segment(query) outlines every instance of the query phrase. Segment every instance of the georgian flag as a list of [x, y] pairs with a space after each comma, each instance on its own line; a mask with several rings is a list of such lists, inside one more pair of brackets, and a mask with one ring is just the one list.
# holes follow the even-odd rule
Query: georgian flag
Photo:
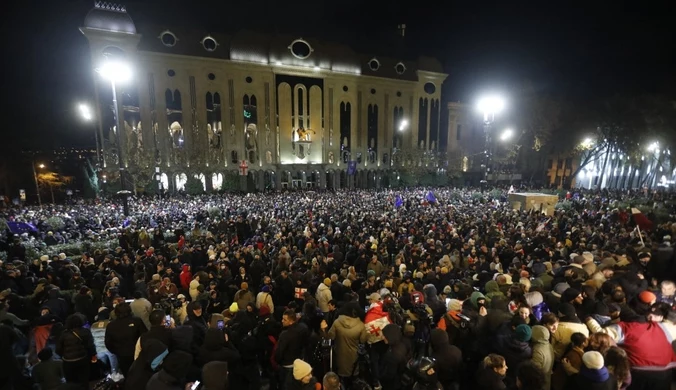
[[632, 216], [633, 219], [635, 223], [641, 230], [646, 231], [651, 231], [653, 226], [653, 224], [639, 209], [635, 208], [631, 208]]
[[382, 302], [380, 302], [371, 304], [365, 316], [365, 327], [368, 334], [367, 343], [372, 344], [384, 340], [382, 331], [384, 327], [391, 323], [389, 318], [387, 312], [383, 311]]

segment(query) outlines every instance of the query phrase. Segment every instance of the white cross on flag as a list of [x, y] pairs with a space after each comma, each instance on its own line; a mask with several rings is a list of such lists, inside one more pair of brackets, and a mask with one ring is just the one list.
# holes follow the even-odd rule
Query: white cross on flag
[[382, 307], [382, 303], [379, 302], [371, 305], [365, 316], [365, 327], [368, 334], [368, 338], [367, 342], [370, 344], [384, 340], [382, 331], [384, 327], [391, 323], [388, 316], [387, 312], [383, 311]]
[[246, 161], [247, 160], [241, 160], [241, 162], [239, 166], [239, 174], [242, 176], [246, 176], [248, 173], [248, 165]]

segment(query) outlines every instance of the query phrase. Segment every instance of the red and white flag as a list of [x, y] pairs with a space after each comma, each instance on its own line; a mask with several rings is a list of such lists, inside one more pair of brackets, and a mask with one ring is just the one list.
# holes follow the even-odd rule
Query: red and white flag
[[383, 311], [382, 304], [383, 303], [380, 302], [371, 304], [365, 316], [365, 325], [368, 336], [367, 343], [372, 344], [384, 340], [382, 331], [384, 327], [391, 323], [389, 318], [387, 312]]
[[653, 224], [640, 210], [636, 208], [631, 209], [633, 219], [635, 223], [639, 228], [640, 230], [647, 231], [652, 231]]

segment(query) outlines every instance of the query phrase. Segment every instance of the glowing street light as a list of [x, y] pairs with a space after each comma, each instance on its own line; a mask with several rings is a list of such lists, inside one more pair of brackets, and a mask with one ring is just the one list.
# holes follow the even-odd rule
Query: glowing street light
[[500, 138], [501, 141], [506, 141], [510, 139], [514, 135], [514, 131], [510, 128], [506, 129], [501, 133]]
[[593, 145], [594, 141], [592, 138], [588, 137], [581, 142], [580, 146], [585, 149], [588, 149]]
[[122, 83], [130, 80], [132, 76], [132, 72], [130, 67], [125, 63], [119, 60], [111, 60], [105, 62], [97, 71], [103, 78], [109, 81], [117, 83]]
[[505, 105], [504, 99], [498, 96], [487, 96], [480, 99], [476, 107], [483, 113], [485, 122], [492, 122], [495, 115], [503, 110]]
[[80, 103], [78, 106], [80, 113], [82, 117], [85, 121], [90, 121], [94, 118], [88, 106], [85, 104]]
[[649, 146], [648, 144], [647, 150], [651, 152], [659, 151], [659, 142], [655, 141], [656, 142], [652, 142]]

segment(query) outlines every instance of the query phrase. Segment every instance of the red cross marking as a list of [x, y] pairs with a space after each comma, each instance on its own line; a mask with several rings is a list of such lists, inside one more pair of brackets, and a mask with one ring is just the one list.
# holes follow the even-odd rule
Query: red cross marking
[[369, 330], [369, 334], [370, 333], [376, 336], [380, 336], [381, 330], [380, 328], [373, 325], [371, 325]]
[[239, 166], [240, 175], [245, 176], [247, 175], [248, 167], [246, 160], [241, 160], [241, 162]]

